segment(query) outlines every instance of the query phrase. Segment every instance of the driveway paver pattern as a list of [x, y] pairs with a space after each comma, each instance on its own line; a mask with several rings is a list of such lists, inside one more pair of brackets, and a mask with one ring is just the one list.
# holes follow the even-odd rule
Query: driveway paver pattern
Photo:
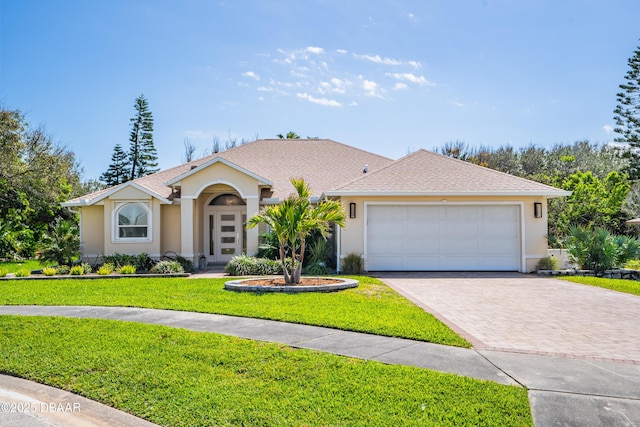
[[490, 349], [580, 358], [609, 360], [640, 364], [640, 297], [610, 290], [553, 279], [518, 273], [454, 273], [422, 272], [418, 273], [383, 273], [378, 276], [399, 292], [438, 317], [448, 325], [471, 341], [476, 349]]

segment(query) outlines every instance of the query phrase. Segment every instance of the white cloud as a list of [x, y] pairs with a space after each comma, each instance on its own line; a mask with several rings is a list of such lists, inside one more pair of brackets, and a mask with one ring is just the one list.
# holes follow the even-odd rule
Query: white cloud
[[317, 54], [321, 54], [324, 53], [324, 49], [320, 47], [316, 47], [310, 46], [305, 49], [306, 52]]
[[251, 71], [248, 71], [244, 73], [243, 72], [242, 76], [251, 78], [255, 80], [260, 80], [260, 77], [255, 72]]
[[614, 130], [615, 129], [611, 126], [609, 125], [605, 125], [604, 124], [603, 129], [606, 133], [612, 133]]
[[347, 54], [348, 52], [347, 50], [343, 49], [337, 49], [336, 52], [342, 54]]
[[449, 104], [459, 107], [463, 107], [465, 106], [462, 102], [451, 100], [453, 101], [449, 101]]
[[417, 84], [423, 86], [427, 85], [428, 86], [435, 86], [435, 83], [429, 81], [423, 76], [417, 76], [411, 73], [387, 73], [386, 75], [394, 78], [398, 80], [402, 80]]
[[342, 103], [332, 99], [324, 98], [316, 98], [306, 93], [297, 93], [296, 96], [300, 98], [319, 105], [335, 107], [341, 107]]
[[404, 90], [408, 88], [408, 85], [404, 83], [400, 82], [398, 82], [394, 85], [394, 89], [397, 90]]
[[395, 59], [386, 57], [382, 57], [378, 54], [374, 55], [368, 55], [364, 54], [362, 55], [353, 53], [353, 56], [358, 59], [361, 59], [385, 65], [399, 66], [404, 65], [409, 65], [415, 69], [420, 68], [421, 64], [416, 61], [402, 61]]
[[374, 97], [383, 98], [382, 92], [385, 91], [377, 86], [379, 85], [374, 81], [365, 79], [361, 76], [359, 76], [366, 96]]

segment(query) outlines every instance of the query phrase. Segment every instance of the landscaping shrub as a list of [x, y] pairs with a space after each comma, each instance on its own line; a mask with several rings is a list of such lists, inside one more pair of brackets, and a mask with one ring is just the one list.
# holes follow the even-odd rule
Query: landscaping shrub
[[309, 247], [308, 264], [305, 270], [306, 274], [315, 275], [324, 275], [330, 272], [329, 264], [332, 252], [332, 247], [330, 243], [321, 236], [314, 241], [313, 241]]
[[82, 275], [84, 274], [84, 270], [82, 266], [78, 265], [71, 267], [69, 273], [71, 275]]
[[225, 267], [225, 271], [230, 275], [236, 276], [253, 275], [275, 275], [282, 274], [282, 267], [280, 261], [263, 258], [258, 258], [246, 255], [242, 255], [232, 258]]
[[536, 270], [558, 270], [559, 264], [558, 260], [554, 257], [547, 256], [540, 259], [536, 267]]
[[57, 270], [55, 267], [46, 267], [42, 269], [43, 274], [46, 276], [52, 276], [56, 274]]
[[354, 253], [350, 253], [342, 259], [341, 267], [341, 272], [345, 274], [357, 275], [364, 273], [364, 262], [361, 255]]
[[180, 263], [176, 261], [160, 261], [151, 268], [151, 273], [158, 274], [168, 274], [183, 273], [184, 270]]
[[182, 268], [183, 272], [185, 272], [189, 273], [193, 272], [194, 268], [193, 262], [179, 255], [177, 255], [175, 261], [179, 263]]
[[623, 266], [629, 260], [636, 258], [640, 255], [640, 243], [637, 239], [624, 236], [616, 236], [611, 234], [606, 230], [602, 228], [596, 228], [592, 230], [578, 226], [573, 226], [566, 241], [568, 254], [572, 260], [578, 264], [579, 268], [584, 269], [593, 270], [596, 274], [600, 274], [607, 270]]
[[25, 269], [21, 269], [17, 271], [16, 270], [15, 275], [17, 277], [29, 277], [31, 274], [30, 270]]
[[93, 272], [91, 265], [87, 263], [86, 263], [79, 264], [83, 270], [83, 274], [89, 274]]
[[120, 274], [135, 274], [136, 272], [136, 267], [132, 265], [126, 264], [128, 265], [124, 265], [118, 268], [117, 271]]
[[79, 254], [80, 245], [79, 230], [78, 225], [71, 221], [65, 221], [58, 218], [55, 223], [50, 226], [48, 231], [42, 236], [42, 252], [40, 258], [41, 263], [55, 262], [61, 265], [70, 265], [75, 257]]
[[0, 271], [0, 277], [6, 277], [7, 273], [8, 275], [8, 270], [3, 268], [1, 268]]
[[131, 255], [125, 254], [115, 253], [111, 255], [107, 255], [103, 256], [104, 263], [113, 264], [116, 268], [120, 268], [126, 265], [131, 265], [135, 267], [137, 271], [150, 271], [155, 263], [155, 261], [149, 257], [147, 253], [142, 253], [138, 255]]
[[107, 263], [105, 263], [97, 270], [97, 274], [100, 275], [107, 275], [111, 274], [114, 270], [115, 269], [113, 264]]
[[66, 265], [61, 265], [56, 268], [56, 274], [59, 275], [65, 275], [69, 274], [70, 270], [70, 267]]
[[640, 260], [636, 259], [635, 259], [626, 263], [624, 267], [626, 268], [624, 269], [635, 270], [640, 270]]

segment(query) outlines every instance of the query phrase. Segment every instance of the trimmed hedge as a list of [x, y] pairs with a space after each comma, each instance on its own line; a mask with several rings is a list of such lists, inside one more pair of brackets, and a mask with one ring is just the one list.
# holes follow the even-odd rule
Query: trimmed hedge
[[[278, 260], [272, 260], [264, 258], [258, 258], [246, 255], [242, 255], [232, 258], [226, 265], [225, 270], [228, 274], [234, 276], [257, 275], [278, 275], [283, 274], [281, 262]], [[286, 264], [290, 266], [290, 261]]]

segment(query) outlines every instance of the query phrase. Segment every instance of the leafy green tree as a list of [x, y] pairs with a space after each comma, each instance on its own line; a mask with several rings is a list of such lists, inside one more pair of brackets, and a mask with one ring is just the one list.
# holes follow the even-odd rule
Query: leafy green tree
[[[247, 228], [253, 228], [262, 223], [269, 225], [278, 239], [280, 256], [284, 274], [285, 283], [290, 285], [300, 283], [302, 267], [304, 259], [306, 237], [316, 230], [324, 238], [328, 237], [332, 223], [342, 227], [345, 223], [346, 215], [340, 202], [333, 200], [324, 200], [313, 206], [310, 200], [311, 192], [306, 182], [302, 179], [292, 179], [291, 182], [296, 190], [297, 194], [291, 196], [278, 205], [271, 205], [266, 207], [259, 213], [250, 218], [247, 223]], [[285, 258], [285, 251], [287, 247], [291, 249], [291, 272], [287, 268]]]
[[66, 209], [61, 207], [60, 203], [72, 197], [82, 194], [80, 178], [80, 170], [73, 153], [56, 144], [43, 128], [29, 128], [20, 111], [0, 108], [0, 220], [3, 224], [3, 235], [10, 235], [12, 244], [0, 245], [0, 257], [32, 256], [35, 250], [36, 243], [47, 229], [49, 224], [57, 218], [70, 219], [75, 217]]
[[117, 144], [114, 148], [111, 159], [111, 162], [107, 170], [100, 176], [100, 180], [108, 187], [118, 185], [127, 181], [130, 180], [130, 164], [128, 155], [124, 151], [121, 145]]
[[629, 149], [626, 153], [630, 160], [628, 167], [628, 173], [631, 180], [636, 180], [640, 179], [640, 156], [638, 152], [640, 148], [640, 47], [634, 51], [633, 55], [628, 61], [629, 69], [624, 77], [627, 82], [620, 85], [621, 92], [617, 93], [617, 105], [614, 111], [614, 119], [616, 123], [614, 130], [619, 136], [614, 140], [628, 145]]
[[610, 173], [604, 180], [600, 180], [590, 172], [578, 172], [577, 172], [564, 179], [561, 186], [566, 190], [572, 191], [572, 195], [566, 198], [553, 199], [550, 203], [549, 216], [549, 235], [557, 237], [567, 236], [571, 226], [581, 226], [591, 229], [600, 227], [616, 234], [624, 234], [628, 231], [625, 222], [629, 217], [623, 209], [630, 185], [625, 176], [614, 171]]
[[573, 261], [577, 263], [580, 268], [585, 269], [594, 270], [597, 274], [601, 274], [608, 270], [624, 266], [629, 260], [637, 258], [640, 254], [640, 242], [635, 238], [617, 235], [612, 235], [608, 230], [598, 227], [591, 229], [580, 226], [572, 226], [567, 241], [567, 247], [569, 255]]
[[148, 105], [148, 100], [141, 94], [135, 101], [134, 106], [136, 113], [135, 117], [130, 119], [132, 128], [130, 134], [130, 146], [128, 155], [129, 157], [130, 169], [129, 180], [131, 180], [151, 174], [159, 171], [157, 159], [157, 152], [154, 145], [153, 138], [153, 117]]

